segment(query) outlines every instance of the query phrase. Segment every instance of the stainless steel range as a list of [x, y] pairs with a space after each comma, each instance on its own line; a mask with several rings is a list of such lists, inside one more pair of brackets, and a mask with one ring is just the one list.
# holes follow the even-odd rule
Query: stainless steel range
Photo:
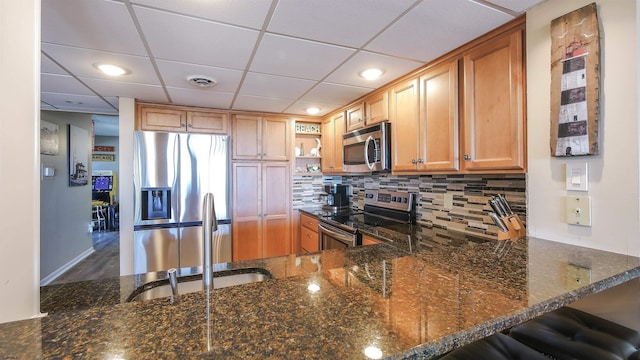
[[364, 226], [373, 227], [380, 227], [392, 229], [415, 223], [416, 217], [415, 207], [416, 199], [416, 194], [412, 193], [381, 190], [366, 190], [364, 198], [364, 210], [349, 210], [320, 216], [318, 225], [321, 249], [329, 249], [344, 248], [362, 245], [361, 235], [358, 229]]

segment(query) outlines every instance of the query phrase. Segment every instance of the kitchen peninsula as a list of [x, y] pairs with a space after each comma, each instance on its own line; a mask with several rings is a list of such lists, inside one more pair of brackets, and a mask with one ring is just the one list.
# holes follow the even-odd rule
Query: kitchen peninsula
[[[250, 267], [264, 268], [274, 276], [271, 280], [214, 290], [208, 298], [203, 291], [181, 295], [175, 305], [165, 298], [127, 304], [123, 301], [144, 279], [144, 274], [84, 283], [85, 289], [104, 290], [109, 293], [92, 303], [65, 309], [45, 308], [47, 300], [43, 299], [43, 311], [51, 311], [50, 315], [36, 319], [0, 324], [0, 358], [117, 358], [121, 359], [220, 358], [379, 358], [432, 357], [603, 290], [640, 276], [639, 258], [526, 237], [512, 243], [473, 238], [414, 225], [406, 233], [382, 232], [375, 228], [362, 229], [363, 233], [385, 241], [375, 245], [217, 265], [217, 270]], [[164, 278], [164, 272], [147, 276]]]

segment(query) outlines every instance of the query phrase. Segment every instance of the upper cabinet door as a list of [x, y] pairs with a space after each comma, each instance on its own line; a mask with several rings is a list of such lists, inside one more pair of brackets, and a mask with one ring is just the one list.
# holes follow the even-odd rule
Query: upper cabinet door
[[322, 139], [322, 156], [321, 169], [323, 173], [342, 173], [343, 157], [342, 150], [342, 136], [345, 131], [345, 117], [344, 112], [339, 112], [331, 115], [324, 119], [321, 125]]
[[464, 123], [463, 166], [466, 171], [505, 170], [521, 171], [526, 169], [526, 157], [524, 101], [523, 94], [524, 90], [523, 31], [519, 29], [513, 32], [483, 43], [464, 54], [464, 78], [465, 90]]
[[185, 132], [187, 120], [185, 111], [180, 109], [174, 109], [163, 107], [142, 105], [138, 105], [138, 117], [137, 121], [139, 130], [178, 132]]
[[390, 119], [392, 130], [392, 171], [417, 171], [418, 151], [421, 135], [419, 117], [419, 84], [418, 79], [413, 79], [397, 85], [391, 89], [391, 106]]
[[384, 91], [373, 95], [369, 97], [364, 100], [365, 120], [365, 126], [368, 126], [389, 119], [389, 106], [388, 91]]
[[420, 120], [419, 131], [421, 138], [418, 153], [418, 169], [428, 171], [455, 171], [459, 169], [458, 148], [459, 144], [458, 137], [458, 58], [449, 62], [444, 63], [429, 70], [420, 77]]
[[263, 118], [262, 146], [263, 151], [262, 158], [263, 160], [284, 161], [289, 160], [290, 152], [290, 123], [288, 119], [280, 118]]
[[234, 160], [261, 160], [263, 151], [262, 146], [262, 121], [261, 117], [241, 115], [234, 115], [233, 118], [232, 130], [233, 136], [233, 148], [232, 155]]
[[363, 104], [359, 104], [351, 108], [346, 111], [346, 130], [349, 131], [355, 130], [364, 127], [364, 117]]
[[227, 113], [215, 112], [205, 112], [187, 111], [187, 131], [191, 133], [220, 134], [227, 134], [228, 129], [228, 118]]

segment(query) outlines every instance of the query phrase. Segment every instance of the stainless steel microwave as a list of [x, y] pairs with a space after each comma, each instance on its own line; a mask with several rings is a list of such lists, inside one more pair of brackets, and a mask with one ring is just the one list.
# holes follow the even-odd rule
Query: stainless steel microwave
[[349, 132], [343, 135], [343, 170], [350, 173], [365, 172], [381, 172], [390, 171], [391, 167], [390, 138], [390, 123], [385, 121], [371, 126]]

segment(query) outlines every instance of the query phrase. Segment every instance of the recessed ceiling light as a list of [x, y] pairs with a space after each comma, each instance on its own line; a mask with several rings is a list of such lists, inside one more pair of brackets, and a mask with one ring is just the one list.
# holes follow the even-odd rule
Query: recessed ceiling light
[[187, 77], [187, 81], [191, 83], [200, 87], [210, 87], [216, 85], [217, 82], [213, 78], [203, 75], [191, 75]]
[[116, 65], [111, 64], [107, 64], [99, 63], [98, 64], [94, 64], [94, 68], [95, 67], [107, 75], [112, 76], [118, 76], [126, 74], [129, 72], [125, 69]]
[[317, 107], [310, 107], [306, 109], [306, 112], [311, 115], [314, 115], [319, 113], [320, 111], [321, 110]]
[[375, 80], [379, 78], [384, 72], [380, 69], [374, 68], [370, 68], [372, 69], [367, 69], [361, 72], [359, 75], [367, 80]]

